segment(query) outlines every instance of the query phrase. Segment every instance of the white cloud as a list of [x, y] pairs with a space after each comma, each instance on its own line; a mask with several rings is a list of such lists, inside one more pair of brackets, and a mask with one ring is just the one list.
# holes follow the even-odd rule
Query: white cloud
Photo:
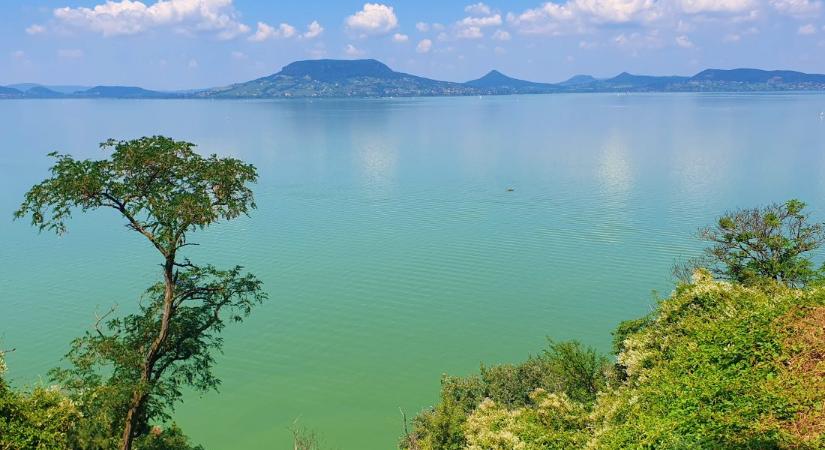
[[693, 48], [695, 47], [694, 43], [690, 40], [688, 36], [684, 35], [680, 35], [675, 38], [675, 41], [678, 46], [684, 48]]
[[346, 18], [346, 24], [347, 28], [363, 35], [385, 34], [397, 28], [398, 24], [398, 20], [394, 12], [393, 7], [377, 3], [366, 3], [361, 10]]
[[568, 0], [563, 3], [547, 2], [537, 8], [527, 10], [520, 14], [508, 13], [507, 18], [508, 22], [522, 33], [529, 34], [546, 34], [555, 35], [573, 32], [582, 32], [589, 27], [602, 24], [645, 23], [650, 23], [662, 17], [665, 13], [664, 6], [655, 0]]
[[499, 13], [494, 15], [483, 17], [466, 17], [457, 23], [458, 26], [465, 27], [477, 27], [498, 26], [502, 24], [502, 19]]
[[798, 28], [798, 34], [801, 35], [811, 35], [816, 34], [817, 30], [816, 26], [812, 24], [805, 24], [807, 25], [803, 25]]
[[236, 60], [240, 61], [248, 59], [248, 57], [245, 53], [238, 51], [232, 51], [231, 53], [231, 57]]
[[421, 32], [425, 32], [429, 31], [430, 27], [431, 26], [427, 23], [423, 22], [417, 22], [415, 26], [418, 31]]
[[409, 40], [409, 36], [408, 35], [399, 33], [395, 33], [392, 38], [394, 42], [400, 43], [404, 43], [408, 41]]
[[57, 52], [59, 58], [64, 59], [78, 59], [84, 57], [84, 52], [79, 49], [59, 49]]
[[57, 21], [62, 24], [99, 33], [106, 36], [138, 34], [154, 28], [171, 27], [183, 32], [213, 32], [221, 39], [230, 39], [249, 31], [249, 27], [238, 20], [238, 15], [231, 0], [159, 0], [149, 6], [139, 1], [126, 0], [116, 1], [109, 0], [105, 3], [96, 5], [90, 8], [84, 7], [65, 7], [56, 9], [52, 12]]
[[424, 53], [428, 53], [431, 50], [432, 46], [432, 41], [429, 39], [423, 39], [417, 44], [416, 48], [416, 52], [424, 54]]
[[11, 56], [12, 58], [18, 60], [23, 60], [26, 56], [25, 52], [22, 50], [17, 50], [13, 52], [12, 51]]
[[492, 35], [492, 39], [500, 41], [508, 41], [512, 38], [509, 32], [502, 30], [498, 30]]
[[26, 27], [25, 32], [30, 35], [34, 35], [43, 33], [47, 30], [46, 29], [45, 27], [37, 24], [33, 24], [27, 28]]
[[477, 3], [466, 6], [464, 10], [469, 14], [479, 16], [486, 16], [491, 14], [491, 8], [487, 5], [481, 2]]
[[822, 9], [823, 3], [821, 0], [770, 0], [771, 4], [779, 13], [799, 18], [812, 17], [818, 16]]
[[354, 57], [359, 57], [364, 55], [366, 53], [362, 50], [357, 48], [352, 44], [347, 44], [344, 51], [347, 56]]
[[199, 64], [197, 60], [193, 58], [188, 61], [187, 66], [190, 69], [197, 69], [199, 66]]
[[297, 30], [292, 26], [286, 23], [281, 23], [277, 28], [269, 25], [263, 22], [258, 22], [256, 31], [253, 35], [249, 37], [249, 40], [253, 42], [261, 42], [270, 39], [275, 39], [290, 38], [296, 36]]
[[754, 0], [682, 0], [679, 2], [682, 11], [690, 14], [713, 13], [733, 13], [742, 12], [756, 7]]
[[313, 39], [319, 36], [323, 33], [324, 29], [319, 23], [318, 21], [312, 21], [307, 27], [307, 31], [302, 34], [302, 37], [306, 39]]
[[614, 44], [623, 49], [635, 51], [639, 49], [652, 49], [664, 47], [664, 44], [657, 30], [652, 30], [646, 33], [632, 32], [634, 33], [621, 33], [612, 40]]
[[483, 38], [484, 35], [479, 27], [471, 26], [472, 27], [462, 28], [456, 31], [456, 36], [460, 39], [476, 39]]

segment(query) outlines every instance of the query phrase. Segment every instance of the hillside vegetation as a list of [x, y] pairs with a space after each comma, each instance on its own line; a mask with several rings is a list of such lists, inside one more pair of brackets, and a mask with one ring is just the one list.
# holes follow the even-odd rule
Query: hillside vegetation
[[403, 449], [541, 449], [710, 448], [825, 448], [825, 287], [796, 289], [774, 282], [751, 286], [714, 280], [707, 271], [697, 271], [692, 283], [680, 285], [670, 297], [661, 301], [653, 313], [639, 320], [623, 323], [615, 333], [616, 361], [615, 365], [576, 344], [551, 344], [549, 350], [519, 365], [482, 368], [481, 375], [464, 378], [444, 377], [439, 405], [415, 417], [412, 431], [402, 438]]

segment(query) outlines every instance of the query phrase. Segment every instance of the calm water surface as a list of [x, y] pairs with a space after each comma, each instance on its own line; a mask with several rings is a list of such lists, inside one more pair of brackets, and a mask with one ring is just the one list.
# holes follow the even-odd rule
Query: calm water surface
[[8, 357], [11, 378], [18, 385], [32, 384], [58, 363], [70, 340], [92, 325], [94, 313], [115, 304], [129, 312], [142, 290], [158, 278], [158, 256], [109, 211], [77, 216], [63, 238], [39, 234], [25, 223], [10, 220], [26, 189], [48, 175], [46, 153], [55, 149], [81, 157], [102, 157], [97, 142], [159, 133], [200, 144], [200, 151], [238, 157], [256, 164], [262, 177], [256, 188], [259, 209], [249, 218], [214, 227], [193, 237], [203, 245], [188, 253], [194, 261], [244, 265], [262, 278], [271, 297], [245, 324], [227, 329], [224, 355], [217, 358], [222, 393], [189, 394], [175, 416], [192, 438], [212, 449], [289, 448], [289, 426], [295, 421], [318, 431], [330, 445], [344, 449], [392, 449], [402, 428], [399, 407], [410, 415], [435, 401], [441, 373], [468, 374], [481, 362], [514, 362], [542, 349], [546, 335], [556, 339], [576, 338], [607, 352], [612, 327], [649, 310], [654, 289], [665, 295], [673, 287], [669, 269], [675, 259], [697, 253], [693, 231], [727, 209], [798, 197], [810, 202], [818, 214], [825, 206], [825, 123], [818, 117], [825, 108], [825, 95], [568, 95], [519, 97], [333, 101], [129, 101], [125, 100], [1, 101], [0, 111], [0, 346], [18, 349]]

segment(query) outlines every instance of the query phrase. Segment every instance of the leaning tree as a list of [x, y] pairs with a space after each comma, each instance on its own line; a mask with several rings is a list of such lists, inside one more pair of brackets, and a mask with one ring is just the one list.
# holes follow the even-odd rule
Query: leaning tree
[[[256, 205], [249, 185], [258, 179], [255, 167], [233, 158], [204, 157], [195, 152], [193, 144], [159, 136], [126, 141], [108, 140], [100, 145], [112, 154], [103, 160], [78, 160], [68, 155], [52, 153], [56, 161], [51, 170], [51, 177], [31, 188], [15, 217], [30, 217], [33, 225], [39, 229], [63, 234], [72, 212], [100, 209], [114, 210], [125, 220], [127, 228], [142, 235], [161, 256], [162, 280], [147, 290], [136, 313], [95, 324], [94, 329], [75, 341], [67, 357], [73, 363], [70, 369], [56, 369], [52, 374], [67, 387], [102, 408], [94, 412], [110, 422], [111, 436], [125, 450], [131, 449], [134, 440], [148, 433], [151, 421], [168, 418], [167, 411], [180, 399], [182, 387], [188, 386], [203, 390], [215, 388], [220, 381], [210, 372], [213, 362], [210, 350], [220, 348], [222, 341], [218, 335], [228, 321], [240, 321], [250, 313], [251, 308], [266, 298], [259, 280], [237, 266], [228, 270], [220, 270], [210, 265], [196, 265], [181, 255], [183, 247], [194, 244], [187, 239], [191, 233], [222, 220], [230, 220], [249, 213]], [[87, 434], [101, 433], [87, 428]], [[92, 442], [96, 437], [84, 436]]]

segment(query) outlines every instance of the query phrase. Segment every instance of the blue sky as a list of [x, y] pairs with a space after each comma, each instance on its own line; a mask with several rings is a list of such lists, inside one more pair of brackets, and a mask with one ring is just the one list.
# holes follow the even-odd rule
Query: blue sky
[[0, 84], [31, 82], [50, 84], [126, 84], [158, 89], [175, 89], [217, 86], [274, 73], [292, 60], [322, 58], [376, 58], [398, 70], [456, 82], [476, 78], [494, 67], [512, 76], [538, 81], [556, 82], [581, 73], [610, 77], [622, 71], [651, 74], [692, 74], [704, 68], [752, 67], [825, 73], [825, 0], [553, 0], [516, 0], [475, 3], [469, 1], [403, 0], [368, 3], [361, 1], [142, 0], [5, 0], [0, 3]]

